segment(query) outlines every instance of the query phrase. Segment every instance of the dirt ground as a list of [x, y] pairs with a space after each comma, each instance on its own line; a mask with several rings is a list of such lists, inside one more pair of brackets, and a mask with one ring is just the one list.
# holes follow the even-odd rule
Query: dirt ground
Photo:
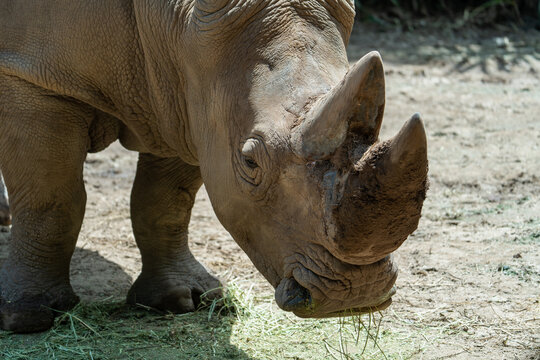
[[[385, 61], [387, 80], [387, 106], [382, 138], [392, 136], [412, 113], [421, 111], [428, 134], [430, 169], [430, 187], [419, 228], [395, 254], [401, 271], [397, 283], [398, 291], [393, 304], [386, 312], [382, 328], [401, 334], [402, 345], [418, 348], [411, 358], [436, 359], [540, 359], [540, 33], [500, 29], [453, 32], [443, 27], [411, 32], [387, 31], [357, 25], [349, 47], [351, 62], [372, 49], [379, 49]], [[72, 280], [75, 289], [84, 301], [124, 297], [141, 266], [129, 219], [129, 196], [137, 155], [124, 150], [116, 143], [105, 151], [88, 156], [85, 166], [85, 178], [88, 195], [87, 212], [72, 264]], [[195, 256], [225, 280], [236, 279], [241, 285], [254, 284], [257, 292], [270, 295], [274, 292], [216, 219], [206, 192], [201, 189], [192, 215], [190, 244]], [[5, 249], [9, 228], [2, 228], [0, 235], [0, 261], [7, 256]]]

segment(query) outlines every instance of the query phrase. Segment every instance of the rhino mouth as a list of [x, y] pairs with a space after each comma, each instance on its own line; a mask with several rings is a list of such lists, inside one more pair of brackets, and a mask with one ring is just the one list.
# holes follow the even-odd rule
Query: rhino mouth
[[[324, 314], [317, 314], [316, 318], [321, 318], [340, 317], [360, 315], [384, 310], [390, 306], [392, 302], [391, 296], [396, 293], [393, 287], [393, 294], [386, 300], [378, 305], [374, 306], [362, 307], [352, 308], [344, 310], [336, 311]], [[294, 313], [300, 317], [314, 317], [312, 316], [303, 316], [300, 314]]]
[[[286, 311], [290, 311], [302, 318], [324, 318], [352, 316], [381, 311], [390, 306], [392, 302], [392, 296], [397, 292], [394, 286], [381, 298], [373, 302], [373, 305], [364, 306], [348, 307], [339, 310], [331, 311], [324, 311], [317, 306], [317, 302], [311, 296], [309, 291], [293, 279], [287, 279], [279, 284], [286, 284], [287, 290], [276, 289], [276, 300], [281, 308]], [[285, 294], [285, 297], [277, 297], [280, 290]]]
[[[397, 269], [392, 262], [390, 256], [376, 263], [369, 265], [346, 267], [350, 274], [352, 268], [359, 274], [365, 273], [361, 282], [354, 284], [356, 279], [344, 280], [334, 280], [318, 275], [307, 267], [297, 263], [290, 276], [283, 279], [276, 288], [275, 296], [278, 306], [285, 311], [290, 311], [301, 318], [322, 318], [351, 316], [384, 310], [392, 303], [392, 297], [396, 292], [394, 285], [397, 278]], [[333, 293], [321, 291], [321, 284], [330, 284], [335, 287], [339, 286], [341, 290]], [[370, 277], [366, 279], [366, 273], [369, 273]]]

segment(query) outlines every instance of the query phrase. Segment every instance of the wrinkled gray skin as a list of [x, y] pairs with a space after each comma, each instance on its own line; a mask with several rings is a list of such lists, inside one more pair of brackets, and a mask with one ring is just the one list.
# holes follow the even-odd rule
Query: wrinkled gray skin
[[[36, 1], [0, 0], [0, 163], [11, 200], [12, 232], [8, 258], [0, 273], [0, 328], [21, 332], [41, 331], [50, 327], [55, 314], [50, 309], [68, 310], [78, 302], [69, 282], [69, 265], [83, 218], [86, 198], [82, 174], [86, 153], [102, 150], [117, 139], [127, 148], [140, 153], [131, 202], [131, 214], [135, 238], [142, 254], [143, 270], [128, 294], [128, 301], [175, 312], [194, 311], [203, 293], [221, 286], [194, 258], [187, 247], [187, 228], [196, 192], [204, 182], [218, 218], [276, 290], [277, 305], [305, 317], [322, 317], [356, 313], [389, 306], [397, 271], [389, 255], [416, 228], [424, 198], [427, 167], [425, 135], [419, 116], [412, 117], [396, 138], [382, 143], [377, 140], [384, 107], [384, 74], [379, 56], [373, 52], [349, 70], [345, 49], [354, 19], [353, 0], [103, 0], [99, 1], [63, 0]], [[216, 289], [208, 297], [221, 296]]]

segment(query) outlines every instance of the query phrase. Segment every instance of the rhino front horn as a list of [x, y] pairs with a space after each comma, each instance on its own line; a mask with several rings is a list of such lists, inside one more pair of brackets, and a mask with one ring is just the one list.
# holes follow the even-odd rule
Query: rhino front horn
[[398, 248], [417, 227], [426, 193], [428, 165], [426, 135], [420, 115], [416, 114], [407, 121], [395, 137], [387, 141], [373, 145], [354, 166], [354, 170], [348, 177], [344, 186], [342, 202], [334, 209], [333, 215], [337, 231], [333, 244], [333, 252], [335, 256], [347, 262], [360, 265], [377, 262]]
[[348, 131], [353, 131], [356, 135], [360, 135], [366, 143], [372, 143], [377, 140], [383, 116], [385, 103], [385, 84], [383, 64], [379, 53], [375, 51], [366, 55], [350, 68], [343, 80], [317, 101], [307, 113], [301, 123], [292, 134], [292, 145], [296, 154], [307, 160], [319, 160], [329, 157], [345, 141]]
[[421, 119], [420, 114], [416, 113], [405, 123], [399, 132], [391, 141], [390, 149], [388, 158], [390, 166], [407, 167], [411, 162], [420, 161], [425, 161], [427, 164], [427, 143], [425, 130]]

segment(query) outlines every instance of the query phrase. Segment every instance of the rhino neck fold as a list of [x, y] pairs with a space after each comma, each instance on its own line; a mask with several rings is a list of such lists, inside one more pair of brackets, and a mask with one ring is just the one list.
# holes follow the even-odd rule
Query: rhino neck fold
[[[186, 88], [187, 81], [185, 77], [184, 62], [181, 54], [188, 52], [183, 45], [185, 42], [186, 30], [185, 26], [189, 13], [187, 6], [168, 3], [161, 6], [148, 6], [144, 0], [135, 1], [135, 15], [144, 65], [144, 71], [148, 88], [148, 95], [153, 114], [149, 115], [156, 118], [158, 132], [160, 139], [175, 151], [174, 156], [178, 156], [185, 162], [191, 165], [198, 166], [198, 160], [197, 151], [192, 139], [191, 133], [192, 129], [189, 121]], [[152, 22], [153, 19], [165, 19], [158, 23]]]

